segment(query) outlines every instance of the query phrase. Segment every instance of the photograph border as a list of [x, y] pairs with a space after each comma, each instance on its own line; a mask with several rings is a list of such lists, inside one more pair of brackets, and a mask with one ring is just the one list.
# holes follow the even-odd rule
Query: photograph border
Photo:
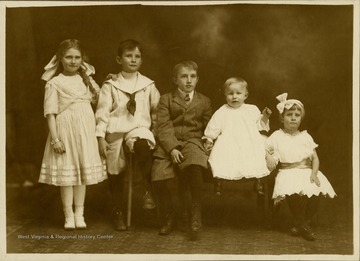
[[[88, 1], [9, 1], [4, 1], [0, 2], [0, 28], [1, 32], [0, 43], [0, 55], [2, 58], [0, 64], [0, 87], [1, 85], [0, 118], [1, 125], [0, 132], [0, 143], [3, 144], [0, 154], [1, 158], [0, 166], [2, 175], [0, 175], [1, 192], [0, 203], [1, 210], [0, 219], [0, 260], [64, 260], [64, 258], [78, 260], [99, 260], [99, 256], [103, 260], [145, 260], [157, 260], [161, 259], [168, 260], [265, 260], [359, 260], [359, 71], [360, 73], [359, 64], [359, 11], [360, 1], [355, 0], [351, 1], [326, 1], [321, 1], [163, 1], [159, 2], [155, 1], [112, 1], [108, 2]], [[6, 8], [27, 7], [64, 6], [112, 5], [130, 5], [135, 3], [145, 5], [201, 5], [224, 4], [236, 4], [240, 3], [253, 4], [269, 4], [273, 5], [284, 4], [326, 5], [353, 5], [354, 9], [353, 20], [353, 40], [353, 128], [353, 206], [353, 233], [354, 255], [310, 255], [302, 256], [286, 255], [276, 256], [272, 255], [268, 256], [244, 255], [192, 255], [188, 254], [180, 255], [163, 255], [151, 254], [147, 255], [127, 254], [113, 254], [109, 255], [97, 254], [6, 254], [6, 181], [5, 177], [6, 170], [5, 161], [6, 153], [5, 149], [6, 139], [6, 134], [5, 130], [6, 122], [6, 109], [5, 82], [6, 76], [5, 72], [6, 42], [6, 32], [5, 28], [6, 20]]]

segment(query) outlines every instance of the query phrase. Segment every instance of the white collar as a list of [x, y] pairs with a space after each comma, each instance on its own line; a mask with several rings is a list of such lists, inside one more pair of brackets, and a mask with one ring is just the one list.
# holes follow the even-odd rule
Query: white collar
[[137, 79], [136, 84], [134, 89], [130, 89], [125, 82], [125, 80], [121, 74], [120, 72], [117, 76], [119, 76], [118, 77], [116, 81], [113, 81], [112, 79], [105, 81], [111, 83], [114, 87], [119, 89], [130, 94], [138, 91], [148, 86], [149, 85], [154, 83], [155, 82], [143, 75], [138, 72], [137, 73]]
[[194, 90], [189, 93], [187, 93], [183, 91], [178, 88], [178, 90], [182, 98], [185, 98], [186, 94], [189, 94], [190, 100], [190, 102], [193, 98], [194, 94]]

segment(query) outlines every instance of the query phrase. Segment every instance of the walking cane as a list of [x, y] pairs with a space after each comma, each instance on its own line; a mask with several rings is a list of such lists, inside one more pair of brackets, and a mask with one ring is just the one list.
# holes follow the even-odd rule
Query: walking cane
[[132, 190], [133, 172], [133, 153], [129, 152], [129, 160], [128, 179], [128, 195], [127, 214], [127, 227], [130, 227], [131, 223], [131, 219], [132, 203]]

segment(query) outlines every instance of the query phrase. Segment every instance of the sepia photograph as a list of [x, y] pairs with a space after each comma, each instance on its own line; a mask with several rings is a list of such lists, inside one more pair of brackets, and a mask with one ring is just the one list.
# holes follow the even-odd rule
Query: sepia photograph
[[1, 47], [0, 83], [1, 89], [1, 169], [0, 260], [301, 260], [359, 260], [359, 10], [359, 0], [329, 1], [268, 1], [0, 1]]

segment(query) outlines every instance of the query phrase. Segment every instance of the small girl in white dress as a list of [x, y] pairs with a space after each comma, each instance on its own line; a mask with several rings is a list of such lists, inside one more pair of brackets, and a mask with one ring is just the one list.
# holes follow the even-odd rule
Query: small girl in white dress
[[205, 130], [203, 139], [205, 140], [204, 146], [207, 151], [211, 150], [209, 161], [213, 175], [216, 181], [215, 186], [215, 195], [221, 195], [221, 179], [232, 180], [239, 180], [243, 178], [260, 178], [269, 175], [270, 171], [267, 167], [264, 139], [260, 133], [261, 130], [269, 131], [269, 117], [272, 111], [266, 107], [262, 114], [256, 105], [244, 104], [249, 94], [247, 82], [240, 78], [233, 77], [227, 80], [224, 85], [224, 92], [227, 104], [225, 104], [216, 111], [209, 122]]
[[320, 194], [333, 198], [336, 194], [330, 183], [319, 169], [319, 159], [315, 150], [318, 146], [313, 140], [306, 130], [300, 131], [298, 129], [305, 114], [304, 106], [300, 101], [293, 99], [287, 100], [287, 93], [275, 97], [281, 102], [277, 105], [280, 115], [280, 119], [283, 124], [283, 128], [276, 131], [266, 140], [266, 147], [268, 151], [272, 156], [270, 160], [279, 165], [279, 171], [276, 177], [274, 188], [273, 197], [275, 204], [286, 198], [289, 208], [295, 219], [295, 225], [290, 232], [294, 235], [301, 235], [307, 240], [311, 241], [315, 240], [315, 235], [312, 229], [308, 224], [317, 211], [318, 205], [318, 197]]

